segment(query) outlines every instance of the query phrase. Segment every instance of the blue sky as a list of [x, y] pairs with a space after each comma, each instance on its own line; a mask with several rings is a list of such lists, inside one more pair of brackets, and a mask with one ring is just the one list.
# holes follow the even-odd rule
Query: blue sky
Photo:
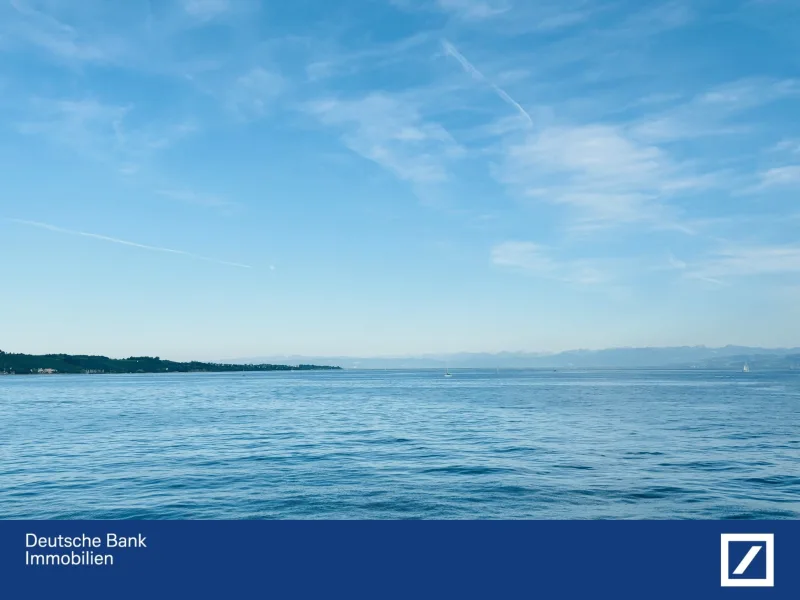
[[208, 359], [278, 354], [373, 355], [691, 344], [800, 345], [800, 4], [794, 0], [597, 1], [593, 0], [373, 0], [262, 2], [251, 0], [4, 0], [0, 5], [0, 256], [0, 347], [7, 351], [96, 353]]

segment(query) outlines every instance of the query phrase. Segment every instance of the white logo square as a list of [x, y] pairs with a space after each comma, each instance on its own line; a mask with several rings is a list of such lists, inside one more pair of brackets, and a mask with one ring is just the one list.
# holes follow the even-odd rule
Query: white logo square
[[[721, 534], [721, 587], [774, 587], [774, 534]], [[748, 567], [758, 555], [763, 545], [765, 552], [766, 576], [762, 578], [731, 577], [731, 575], [741, 575], [746, 574]], [[753, 545], [737, 565], [729, 565], [729, 546], [731, 542], [759, 542], [759, 544]]]

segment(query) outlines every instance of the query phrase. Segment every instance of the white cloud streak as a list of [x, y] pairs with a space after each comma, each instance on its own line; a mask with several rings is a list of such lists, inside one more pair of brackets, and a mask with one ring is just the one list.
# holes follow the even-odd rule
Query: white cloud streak
[[688, 276], [708, 280], [717, 280], [727, 277], [742, 277], [746, 276], [800, 274], [800, 246], [794, 245], [765, 245], [751, 246], [733, 246], [719, 250], [709, 258], [691, 266], [688, 272]]
[[279, 97], [284, 93], [288, 84], [281, 74], [260, 67], [256, 67], [237, 78], [228, 92], [227, 97], [227, 105], [238, 116], [245, 119], [256, 119], [264, 117], [274, 106]]
[[732, 122], [732, 118], [748, 110], [767, 105], [785, 98], [800, 97], [800, 81], [788, 79], [780, 80], [765, 78], [750, 78], [729, 82], [715, 87], [670, 110], [644, 119], [632, 129], [633, 134], [640, 139], [654, 141], [670, 141], [736, 133], [746, 133], [749, 128], [745, 125]]
[[177, 250], [164, 247], [147, 245], [116, 238], [99, 234], [67, 229], [41, 222], [32, 221], [12, 218], [8, 220], [14, 223], [26, 226], [38, 228], [54, 232], [76, 236], [84, 237], [130, 247], [156, 252], [172, 254], [216, 264], [232, 267], [250, 269], [252, 266], [240, 263], [221, 260], [204, 256], [181, 250]]
[[662, 149], [655, 146], [636, 143], [621, 128], [607, 125], [548, 128], [510, 145], [506, 151], [506, 159], [495, 171], [500, 181], [510, 186], [529, 199], [572, 207], [580, 229], [589, 229], [625, 223], [648, 222], [657, 227], [685, 230], [661, 200], [666, 196], [713, 185], [713, 177], [694, 175], [671, 160]]
[[133, 105], [117, 105], [105, 103], [90, 97], [81, 99], [31, 99], [26, 107], [27, 117], [16, 124], [19, 132], [28, 135], [38, 135], [54, 143], [68, 147], [91, 159], [106, 163], [116, 161], [118, 170], [122, 169], [129, 175], [135, 173], [142, 162], [146, 162], [155, 154], [162, 151], [195, 132], [197, 128], [192, 122], [150, 123], [144, 126], [129, 127], [128, 121], [134, 109]]
[[393, 173], [399, 178], [415, 184], [428, 184], [445, 182], [449, 176], [447, 166], [450, 161], [461, 156], [463, 150], [453, 139], [446, 129], [435, 122], [426, 120], [415, 103], [409, 97], [397, 97], [382, 93], [373, 93], [362, 98], [350, 100], [328, 99], [308, 103], [305, 110], [325, 125], [341, 129], [343, 143], [354, 152], [380, 165]]
[[762, 190], [770, 188], [800, 187], [800, 165], [789, 165], [770, 169], [762, 173], [760, 177], [761, 181], [756, 190]]
[[72, 61], [92, 63], [102, 63], [113, 62], [123, 51], [124, 44], [118, 39], [108, 37], [105, 32], [97, 31], [88, 34], [61, 20], [52, 14], [38, 8], [42, 3], [35, 4], [26, 0], [11, 0], [8, 4], [10, 8], [0, 8], [0, 40], [4, 33], [11, 39], [31, 45], [47, 52], [61, 61]]
[[507, 2], [500, 0], [437, 0], [436, 3], [440, 9], [457, 14], [463, 18], [477, 20], [488, 19], [507, 12], [510, 8]]
[[800, 140], [796, 139], [785, 139], [776, 144], [772, 149], [773, 152], [783, 152], [791, 154], [800, 154]]
[[442, 44], [445, 53], [457, 60], [465, 71], [478, 81], [487, 85], [505, 102], [511, 106], [526, 120], [529, 125], [533, 125], [533, 120], [527, 111], [507, 93], [501, 88], [489, 80], [462, 54], [458, 50], [455, 46], [448, 41], [444, 40]]
[[201, 20], [210, 20], [217, 16], [226, 12], [230, 9], [229, 0], [183, 0], [183, 7], [186, 13]]
[[507, 241], [493, 247], [491, 251], [491, 261], [496, 266], [520, 270], [538, 276], [573, 284], [587, 286], [608, 283], [609, 279], [608, 275], [594, 265], [584, 261], [559, 261], [552, 258], [545, 247], [531, 242], [519, 241]]

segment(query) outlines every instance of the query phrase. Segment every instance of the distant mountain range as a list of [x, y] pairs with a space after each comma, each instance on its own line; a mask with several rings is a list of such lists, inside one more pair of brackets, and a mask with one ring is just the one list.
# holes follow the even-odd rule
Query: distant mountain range
[[229, 359], [223, 362], [238, 364], [254, 363], [315, 364], [333, 364], [348, 369], [369, 369], [472, 368], [567, 368], [587, 369], [610, 368], [692, 368], [715, 369], [741, 369], [746, 361], [753, 370], [764, 369], [800, 369], [800, 348], [772, 349], [729, 345], [721, 348], [711, 348], [702, 346], [686, 347], [671, 347], [615, 348], [599, 350], [575, 350], [552, 354], [516, 352], [486, 353], [461, 353], [446, 355], [426, 355], [401, 357], [277, 356], [239, 359]]

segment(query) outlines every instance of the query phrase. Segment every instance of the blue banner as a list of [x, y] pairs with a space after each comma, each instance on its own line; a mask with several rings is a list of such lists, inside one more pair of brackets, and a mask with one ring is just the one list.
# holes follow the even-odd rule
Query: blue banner
[[330, 598], [640, 598], [800, 598], [800, 522], [794, 521], [526, 521], [504, 522], [474, 521], [322, 521], [0, 521], [0, 598]]

